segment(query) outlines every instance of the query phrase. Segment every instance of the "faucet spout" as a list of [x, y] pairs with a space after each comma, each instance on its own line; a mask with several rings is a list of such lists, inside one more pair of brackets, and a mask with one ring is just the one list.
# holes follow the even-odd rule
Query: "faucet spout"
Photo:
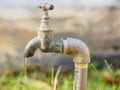
[[24, 57], [28, 57], [26, 58], [31, 57], [34, 55], [34, 54], [36, 50], [36, 49], [40, 48], [40, 41], [38, 37], [36, 37], [34, 38], [28, 42], [27, 46], [25, 48], [24, 53]]

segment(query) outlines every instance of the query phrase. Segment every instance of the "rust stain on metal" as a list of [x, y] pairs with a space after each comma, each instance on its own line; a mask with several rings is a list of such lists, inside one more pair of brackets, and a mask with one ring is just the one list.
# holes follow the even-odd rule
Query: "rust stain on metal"
[[53, 40], [53, 29], [51, 29], [51, 27], [49, 23], [50, 16], [49, 18], [48, 13], [49, 10], [53, 10], [54, 8], [54, 6], [53, 5], [45, 4], [38, 7], [40, 8], [44, 11], [44, 15], [41, 20], [41, 24], [39, 28], [38, 29], [38, 36], [31, 40], [27, 45], [24, 52], [24, 56], [27, 58], [28, 57], [32, 57], [37, 49], [39, 48], [41, 51], [45, 53], [46, 52], [65, 54], [71, 56], [73, 59], [74, 64], [75, 63], [74, 79], [74, 83], [73, 90], [86, 90], [87, 74], [88, 63], [90, 62], [90, 55], [89, 50], [87, 46], [83, 41], [73, 38], [68, 38], [64, 40], [63, 39], [59, 40]]

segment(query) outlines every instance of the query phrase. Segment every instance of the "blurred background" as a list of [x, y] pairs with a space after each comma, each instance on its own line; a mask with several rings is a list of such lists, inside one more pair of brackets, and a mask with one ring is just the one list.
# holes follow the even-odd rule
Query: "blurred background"
[[[40, 20], [43, 13], [37, 6], [46, 3], [50, 3], [54, 5], [55, 9], [54, 10], [49, 12], [50, 18], [51, 16], [51, 22], [50, 20], [51, 25], [54, 30], [54, 39], [61, 39], [61, 38], [65, 39], [69, 37], [77, 38], [85, 42], [88, 46], [90, 50], [91, 54], [91, 63], [95, 63], [97, 69], [103, 69], [105, 66], [104, 60], [106, 59], [111, 65], [112, 63], [112, 68], [117, 69], [120, 67], [119, 62], [120, 64], [120, 9], [120, 0], [18, 0], [1, 0], [0, 3], [0, 74], [9, 73], [15, 72], [21, 70], [22, 73], [23, 71], [24, 58], [23, 55], [24, 49], [29, 40], [30, 40], [37, 35], [37, 28], [38, 28], [40, 24]], [[49, 66], [54, 67], [55, 69], [61, 65], [62, 65], [62, 69], [66, 71], [73, 71], [74, 67], [72, 60], [72, 58], [68, 56], [55, 54], [45, 54], [41, 52], [39, 50], [35, 53], [34, 57], [31, 58], [32, 62], [29, 67], [34, 67], [33, 71], [35, 70], [34, 65], [37, 66], [41, 67], [44, 72], [44, 67], [46, 71], [47, 72]], [[1, 90], [7, 90], [5, 89], [0, 89]], [[29, 69], [32, 70], [32, 68]]]

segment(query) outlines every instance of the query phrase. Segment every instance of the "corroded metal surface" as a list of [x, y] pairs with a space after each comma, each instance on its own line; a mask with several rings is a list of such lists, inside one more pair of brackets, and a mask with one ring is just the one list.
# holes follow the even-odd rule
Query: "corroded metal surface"
[[74, 62], [76, 63], [80, 62], [78, 63], [89, 63], [90, 61], [90, 57], [89, 50], [87, 46], [83, 41], [73, 38], [67, 38], [67, 39], [63, 41], [64, 49], [63, 48], [63, 53], [66, 54], [70, 55], [73, 59]]
[[42, 5], [44, 6], [39, 6], [39, 8], [41, 8], [44, 12], [44, 14], [41, 20], [41, 24], [39, 28], [38, 29], [38, 36], [41, 42], [41, 49], [40, 47], [41, 50], [47, 52], [45, 51], [49, 51], [49, 47], [52, 41], [53, 34], [53, 30], [50, 25], [49, 21], [50, 17], [48, 16], [48, 12], [49, 10], [53, 10], [54, 8], [54, 6], [52, 5], [50, 5], [46, 3], [47, 4]]
[[26, 47], [24, 54], [25, 57], [30, 57], [34, 55], [34, 53], [38, 47], [42, 52], [45, 52], [58, 53], [70, 55], [73, 59], [73, 61], [75, 64], [74, 83], [73, 90], [86, 90], [87, 78], [87, 72], [88, 64], [90, 61], [90, 57], [89, 50], [86, 44], [80, 40], [72, 38], [68, 38], [65, 40], [60, 40], [54, 41], [53, 38], [53, 28], [52, 30], [49, 24], [49, 19], [50, 19], [48, 15], [48, 11], [53, 9], [54, 7], [55, 6], [51, 5], [46, 4], [42, 6], [38, 6], [45, 12], [43, 17], [42, 18], [40, 27], [38, 29], [38, 36], [30, 41]]
[[63, 52], [63, 53], [69, 55], [73, 58], [73, 62], [75, 63], [74, 80], [74, 83], [73, 90], [86, 90], [87, 88], [87, 76], [88, 64], [90, 61], [90, 55], [89, 50], [87, 46], [83, 41], [76, 39], [72, 38], [68, 38], [68, 39], [63, 41], [63, 47], [64, 45]]
[[73, 90], [86, 90], [87, 88], [87, 70], [88, 64], [82, 64], [78, 65], [80, 64], [75, 64], [75, 67], [74, 76], [75, 74], [74, 79], [74, 85]]

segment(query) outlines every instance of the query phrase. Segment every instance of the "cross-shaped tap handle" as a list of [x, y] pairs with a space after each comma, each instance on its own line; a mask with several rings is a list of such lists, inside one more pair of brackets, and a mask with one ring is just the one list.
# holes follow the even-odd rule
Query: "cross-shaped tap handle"
[[38, 8], [40, 8], [44, 11], [53, 10], [54, 8], [55, 7], [51, 4], [44, 3], [46, 4], [38, 6]]

